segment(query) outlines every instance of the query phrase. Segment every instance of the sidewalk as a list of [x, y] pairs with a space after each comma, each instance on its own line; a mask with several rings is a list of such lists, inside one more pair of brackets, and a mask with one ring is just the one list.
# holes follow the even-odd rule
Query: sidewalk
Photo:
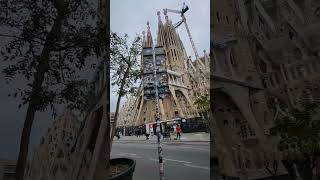
[[[175, 137], [176, 139], [176, 135], [174, 134], [171, 135], [171, 140], [168, 138], [166, 138], [162, 139], [162, 142], [209, 142], [210, 140], [210, 134], [208, 133], [201, 132], [197, 133], [182, 133], [181, 135], [181, 139], [179, 140], [174, 140]], [[144, 136], [137, 137], [135, 136], [120, 136], [120, 139], [118, 140], [116, 136], [114, 140], [116, 141], [122, 141], [122, 142], [129, 141], [138, 141], [136, 142], [142, 141], [148, 141], [152, 143], [156, 143], [157, 141], [157, 136], [155, 135], [151, 136], [150, 134], [149, 139], [150, 140], [146, 140], [146, 137]]]

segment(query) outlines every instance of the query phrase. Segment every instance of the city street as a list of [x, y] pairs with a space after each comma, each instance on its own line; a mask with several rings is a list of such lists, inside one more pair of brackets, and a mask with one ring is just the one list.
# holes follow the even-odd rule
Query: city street
[[[209, 142], [169, 142], [163, 144], [164, 168], [165, 175], [165, 179], [170, 180], [172, 179], [177, 180], [205, 180], [209, 179], [210, 174], [209, 170], [210, 166], [209, 157], [210, 150], [210, 146]], [[131, 158], [136, 160], [136, 166], [135, 171], [133, 176], [133, 180], [159, 180], [158, 161], [157, 144], [146, 141], [128, 141], [124, 142], [118, 141], [114, 141], [112, 153], [111, 154], [112, 158], [121, 157], [126, 157]]]

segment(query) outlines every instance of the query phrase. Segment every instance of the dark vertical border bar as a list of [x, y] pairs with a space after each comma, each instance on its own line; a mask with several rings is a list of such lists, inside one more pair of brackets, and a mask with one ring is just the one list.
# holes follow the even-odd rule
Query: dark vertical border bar
[[[212, 98], [213, 100], [213, 80], [211, 75], [213, 70], [213, 48], [213, 25], [214, 27], [213, 21], [213, 17], [212, 19], [214, 12], [213, 4], [210, 0], [210, 49], [209, 53], [210, 61], [210, 83], [209, 87], [210, 89], [209, 93], [210, 99], [209, 121], [212, 121], [213, 119], [212, 115], [213, 105]], [[213, 153], [214, 147], [214, 135], [212, 130], [213, 128], [211, 124], [213, 123], [209, 123], [210, 135], [210, 179], [214, 179], [214, 173], [215, 175], [214, 168], [214, 151]]]
[[[110, 112], [110, 71], [110, 0], [106, 0], [106, 27], [107, 25], [106, 30], [107, 30], [106, 34], [107, 40], [106, 38], [107, 43], [106, 54], [106, 63], [105, 61], [106, 67], [106, 92], [107, 90], [106, 98], [107, 106], [106, 104], [107, 111], [105, 112], [109, 112], [107, 114], [107, 122], [110, 122], [111, 113]], [[109, 158], [107, 162], [108, 162], [106, 166], [107, 172], [110, 173], [110, 161], [109, 161], [111, 157], [110, 152], [111, 154], [110, 143], [110, 133], [107, 133], [106, 138], [108, 140], [107, 142], [107, 146], [109, 157], [105, 157], [108, 158]], [[110, 123], [108, 123], [106, 128], [110, 129]], [[106, 176], [106, 179], [109, 179], [109, 174], [107, 178]], [[107, 132], [109, 132], [108, 130]]]

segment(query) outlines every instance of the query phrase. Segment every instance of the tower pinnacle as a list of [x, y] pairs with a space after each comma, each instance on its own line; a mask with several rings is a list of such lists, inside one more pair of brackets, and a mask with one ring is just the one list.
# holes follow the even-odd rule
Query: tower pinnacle
[[160, 11], [157, 12], [158, 20], [158, 26], [161, 26], [162, 25], [161, 16], [159, 15], [161, 15]]
[[152, 47], [153, 46], [153, 42], [151, 33], [150, 28], [150, 24], [148, 20], [147, 22], [147, 35], [146, 40], [144, 44], [145, 47]]
[[165, 8], [164, 11], [163, 10], [165, 17], [167, 23], [169, 19], [167, 14], [167, 10]]
[[145, 31], [142, 31], [143, 39], [143, 41], [141, 42], [145, 43]]

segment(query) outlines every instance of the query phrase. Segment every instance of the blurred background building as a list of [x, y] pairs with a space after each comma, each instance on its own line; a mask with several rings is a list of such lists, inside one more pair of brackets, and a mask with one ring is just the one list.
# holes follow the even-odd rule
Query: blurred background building
[[[272, 176], [266, 170], [264, 164], [272, 154], [277, 150], [275, 138], [270, 130], [276, 117], [285, 111], [285, 107], [295, 107], [301, 102], [308, 99], [319, 100], [320, 44], [320, 2], [315, 0], [302, 1], [294, 0], [281, 0], [277, 1], [267, 0], [243, 1], [245, 0], [233, 1], [229, 0], [223, 1], [211, 1], [211, 98], [213, 118], [216, 124], [214, 149], [210, 154], [218, 156], [221, 173], [233, 177], [245, 177], [252, 179]], [[284, 170], [279, 169], [278, 174], [285, 173]]]

